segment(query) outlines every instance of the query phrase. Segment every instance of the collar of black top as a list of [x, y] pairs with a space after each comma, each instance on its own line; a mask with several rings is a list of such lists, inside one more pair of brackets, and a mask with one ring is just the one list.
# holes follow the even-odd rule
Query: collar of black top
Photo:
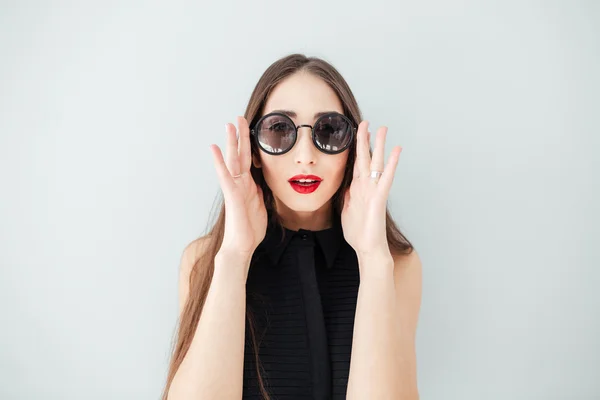
[[294, 236], [306, 234], [314, 236], [315, 240], [322, 250], [325, 258], [327, 269], [332, 268], [343, 239], [343, 233], [339, 216], [335, 217], [332, 227], [323, 230], [313, 231], [301, 229], [297, 231], [290, 230], [284, 227], [283, 240], [282, 239], [282, 233], [280, 228], [269, 213], [268, 219], [269, 221], [265, 237], [259, 246], [258, 249], [266, 253], [270, 259], [273, 266], [278, 265], [280, 259], [286, 247]]

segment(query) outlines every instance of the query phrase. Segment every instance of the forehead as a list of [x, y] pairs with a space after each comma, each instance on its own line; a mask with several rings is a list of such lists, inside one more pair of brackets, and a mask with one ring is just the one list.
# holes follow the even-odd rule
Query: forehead
[[315, 114], [326, 111], [336, 111], [343, 114], [343, 109], [342, 104], [334, 91], [321, 79], [309, 73], [301, 72], [290, 76], [281, 82], [273, 89], [266, 102], [263, 114], [266, 114], [275, 110], [285, 110], [294, 111], [297, 115], [297, 119], [305, 121], [314, 119]]

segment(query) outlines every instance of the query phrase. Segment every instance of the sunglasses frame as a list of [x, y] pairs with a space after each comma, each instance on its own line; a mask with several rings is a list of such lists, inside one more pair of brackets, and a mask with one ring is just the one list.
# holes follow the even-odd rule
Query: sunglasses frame
[[[320, 151], [326, 154], [331, 155], [338, 154], [348, 149], [351, 145], [356, 134], [357, 129], [349, 118], [343, 114], [335, 112], [328, 113], [321, 116], [315, 121], [314, 125], [302, 124], [297, 126], [294, 122], [288, 115], [278, 112], [274, 112], [262, 116], [253, 126], [250, 132], [254, 137], [259, 148], [264, 152], [270, 155], [282, 155], [290, 151], [294, 146], [298, 137], [298, 130], [303, 127], [307, 127], [311, 128], [311, 136], [314, 146]], [[282, 152], [278, 152], [274, 153], [266, 150], [260, 145], [255, 128], [261, 124], [265, 118], [277, 115], [288, 120], [294, 128], [294, 139], [292, 145], [286, 150]], [[347, 146], [340, 150], [334, 151], [328, 151], [321, 148], [316, 142], [314, 126], [318, 124], [321, 119], [330, 117], [332, 116], [340, 116], [347, 122], [350, 127], [351, 138], [350, 139]]]

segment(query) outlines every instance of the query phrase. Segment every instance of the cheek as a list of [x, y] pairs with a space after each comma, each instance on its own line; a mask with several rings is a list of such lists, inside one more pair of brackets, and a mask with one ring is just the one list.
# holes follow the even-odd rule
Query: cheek
[[281, 180], [285, 181], [286, 179], [283, 175], [285, 169], [280, 164], [279, 160], [269, 159], [272, 157], [263, 157], [261, 161], [262, 167], [262, 172], [266, 182], [272, 188], [273, 186], [278, 184]]
[[339, 160], [335, 160], [331, 165], [328, 171], [332, 171], [332, 180], [335, 180], [335, 185], [339, 185], [343, 179], [346, 167], [347, 160], [347, 156], [341, 156]]

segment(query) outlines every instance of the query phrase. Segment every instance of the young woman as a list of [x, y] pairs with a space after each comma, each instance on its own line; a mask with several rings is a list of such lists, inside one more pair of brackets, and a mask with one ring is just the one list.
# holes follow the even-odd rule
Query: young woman
[[180, 322], [163, 398], [174, 400], [207, 399], [418, 399], [416, 372], [415, 336], [421, 299], [421, 265], [417, 252], [396, 226], [387, 209], [387, 200], [402, 147], [396, 145], [384, 164], [385, 126], [377, 129], [374, 151], [370, 150], [368, 122], [362, 120], [358, 105], [346, 82], [335, 68], [321, 59], [294, 54], [276, 61], [263, 73], [252, 94], [244, 116], [237, 119], [238, 130], [231, 124], [226, 124], [226, 158], [217, 145], [210, 146], [224, 199], [217, 221], [209, 233], [188, 245], [182, 255], [180, 275]]

